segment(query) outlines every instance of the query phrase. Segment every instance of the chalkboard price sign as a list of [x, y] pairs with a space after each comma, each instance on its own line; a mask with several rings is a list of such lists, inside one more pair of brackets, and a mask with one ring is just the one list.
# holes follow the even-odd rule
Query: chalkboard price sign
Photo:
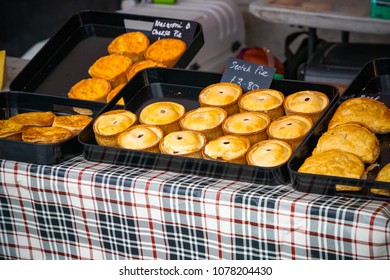
[[242, 88], [244, 92], [245, 92], [262, 88], [269, 88], [276, 70], [274, 67], [266, 66], [261, 65], [239, 59], [233, 58], [229, 58], [227, 65], [221, 79], [221, 82], [229, 82], [237, 84]]
[[194, 35], [196, 30], [196, 26], [193, 22], [182, 20], [158, 19], [156, 19], [153, 25], [149, 39], [153, 42], [162, 38], [175, 38], [180, 39], [184, 41], [189, 45], [193, 40]]

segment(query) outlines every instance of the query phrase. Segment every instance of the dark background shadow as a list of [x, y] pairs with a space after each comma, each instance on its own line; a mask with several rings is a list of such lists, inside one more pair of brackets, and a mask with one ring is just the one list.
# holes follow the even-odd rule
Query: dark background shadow
[[115, 11], [120, 10], [121, 0], [66, 0], [62, 1], [42, 0], [0, 0], [0, 50], [6, 50], [7, 56], [20, 57], [33, 46], [33, 45], [54, 35], [65, 22], [74, 14], [84, 10]]

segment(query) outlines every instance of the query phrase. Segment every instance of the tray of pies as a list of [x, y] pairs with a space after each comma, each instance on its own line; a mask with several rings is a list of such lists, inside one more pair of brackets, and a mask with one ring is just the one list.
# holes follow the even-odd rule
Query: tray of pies
[[[290, 178], [287, 167], [287, 161], [311, 128], [338, 98], [337, 88], [327, 85], [285, 80], [273, 80], [270, 89], [261, 89], [245, 92], [237, 84], [221, 82], [222, 74], [187, 70], [155, 67], [142, 70], [121, 90], [80, 134], [78, 138], [83, 146], [83, 155], [87, 160], [126, 165], [143, 168], [171, 171], [187, 174], [263, 184], [276, 185], [289, 182]], [[119, 110], [112, 107], [119, 102], [125, 105]]]
[[384, 200], [390, 200], [390, 58], [382, 58], [370, 62], [364, 66], [337, 102], [331, 107], [323, 118], [314, 126], [314, 130], [307, 136], [290, 160], [288, 166], [291, 172], [293, 187], [299, 191], [317, 193], [321, 194]]
[[[0, 93], [0, 159], [19, 161], [40, 164], [54, 164], [59, 163], [82, 152], [82, 147], [78, 141], [77, 136], [80, 132], [93, 118], [103, 107], [102, 103], [43, 95], [14, 91], [8, 91]], [[75, 112], [75, 108], [82, 108], [91, 112], [90, 116], [79, 114]]]
[[204, 44], [203, 32], [200, 23], [189, 21], [191, 31], [183, 39], [166, 37], [156, 40], [152, 33], [153, 25], [156, 20], [175, 20], [115, 12], [83, 11], [72, 16], [48, 41], [14, 79], [9, 86], [12, 91], [22, 91], [64, 97], [84, 99], [99, 102], [106, 102], [110, 92], [114, 90], [118, 91], [137, 71], [147, 67], [163, 67], [186, 68], [194, 57]]

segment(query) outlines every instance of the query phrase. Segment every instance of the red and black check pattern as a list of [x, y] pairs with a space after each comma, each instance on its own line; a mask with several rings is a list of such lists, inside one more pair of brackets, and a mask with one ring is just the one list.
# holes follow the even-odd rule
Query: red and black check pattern
[[390, 259], [390, 205], [386, 202], [316, 195], [294, 191], [290, 185], [268, 186], [160, 171], [91, 162], [80, 156], [58, 165], [47, 166], [0, 160], [0, 259], [7, 259], [233, 259]]

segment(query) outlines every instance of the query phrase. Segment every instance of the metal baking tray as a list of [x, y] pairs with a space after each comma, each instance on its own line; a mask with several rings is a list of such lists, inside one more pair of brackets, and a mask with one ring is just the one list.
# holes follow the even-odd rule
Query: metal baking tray
[[[354, 179], [331, 176], [308, 174], [298, 172], [299, 168], [315, 147], [321, 134], [327, 130], [328, 123], [339, 105], [345, 100], [352, 97], [369, 97], [377, 99], [384, 103], [390, 108], [390, 58], [382, 58], [370, 62], [365, 65], [333, 107], [330, 108], [325, 116], [315, 125], [314, 129], [317, 133], [309, 133], [288, 163], [288, 167], [291, 173], [293, 187], [298, 191], [336, 196], [355, 197], [368, 199], [385, 200], [390, 200], [390, 197], [380, 195], [376, 195], [370, 192], [370, 188], [381, 188], [390, 190], [390, 183], [382, 182], [378, 182], [374, 180], [380, 169], [390, 162], [390, 134], [377, 135], [381, 149], [379, 158], [376, 162], [380, 165], [369, 172], [367, 179]], [[361, 191], [336, 191], [336, 184], [363, 187]]]
[[[286, 164], [272, 168], [263, 168], [246, 165], [235, 164], [206, 160], [167, 155], [100, 146], [96, 144], [91, 122], [79, 135], [79, 140], [84, 147], [83, 155], [87, 160], [125, 165], [144, 168], [171, 171], [188, 174], [262, 184], [277, 185], [289, 182], [290, 178]], [[207, 86], [221, 81], [222, 74], [187, 70], [156, 68], [150, 68], [139, 72], [111, 101], [99, 114], [112, 110], [112, 106], [121, 98], [125, 100], [125, 108], [138, 115], [144, 107], [151, 103], [164, 100], [177, 102], [185, 106], [187, 111], [199, 107], [198, 96], [201, 90]], [[273, 80], [271, 88], [279, 90], [286, 95], [302, 90], [312, 89], [324, 92], [332, 102], [336, 102], [338, 95], [337, 89], [329, 85], [315, 84], [303, 82], [282, 80]]]
[[[33, 92], [43, 94], [66, 97], [71, 87], [82, 79], [89, 78], [88, 69], [97, 59], [108, 54], [107, 48], [109, 44], [113, 39], [121, 34], [131, 31], [142, 31], [149, 37], [153, 24], [156, 19], [155, 17], [128, 14], [113, 12], [87, 11], [83, 11], [72, 16], [59, 30], [42, 48], [21, 71], [10, 84], [10, 90], [17, 91]], [[194, 33], [193, 40], [188, 44], [187, 49], [174, 66], [174, 68], [186, 68], [194, 57], [204, 44], [203, 32], [200, 23], [190, 21], [194, 27]]]
[[[27, 112], [51, 111], [58, 115], [68, 115], [75, 114], [73, 107], [78, 107], [88, 109], [92, 111], [92, 117], [96, 116], [103, 108], [105, 104], [94, 102], [65, 98], [13, 91], [8, 91], [0, 93], [0, 119], [6, 119], [17, 114]], [[59, 143], [45, 144], [30, 143], [14, 140], [0, 138], [0, 159], [19, 161], [40, 164], [56, 164], [61, 162], [82, 152], [82, 147], [78, 141], [77, 135], [67, 140]]]

